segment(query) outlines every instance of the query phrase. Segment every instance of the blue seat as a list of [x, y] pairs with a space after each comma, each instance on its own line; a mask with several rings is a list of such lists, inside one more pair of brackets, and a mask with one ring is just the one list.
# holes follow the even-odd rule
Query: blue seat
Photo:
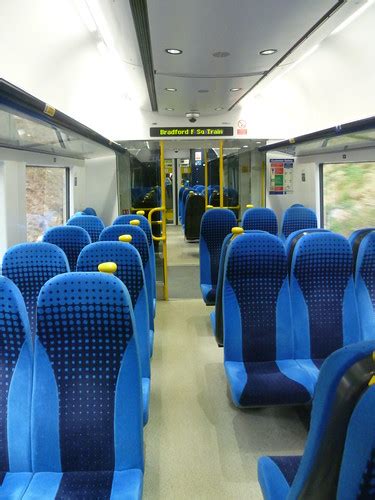
[[150, 387], [150, 351], [153, 339], [153, 332], [149, 330], [149, 316], [147, 295], [141, 258], [136, 248], [129, 244], [117, 241], [100, 241], [92, 244], [84, 248], [81, 253], [78, 260], [77, 267], [77, 272], [97, 272], [99, 264], [106, 262], [114, 262], [118, 265], [115, 274], [125, 285], [131, 298], [135, 321], [137, 334], [142, 375], [144, 423], [148, 422]]
[[0, 458], [1, 462], [0, 483], [0, 498], [14, 500], [21, 499], [32, 477], [30, 438], [30, 420], [32, 377], [32, 348], [29, 324], [25, 305], [20, 292], [14, 284], [7, 278], [0, 276], [0, 335], [1, 339], [0, 362]]
[[298, 230], [303, 229], [317, 228], [318, 227], [316, 215], [314, 211], [308, 208], [304, 207], [290, 207], [285, 211], [282, 222], [281, 234], [281, 238], [285, 240], [291, 233]]
[[82, 249], [87, 245], [91, 243], [90, 237], [86, 230], [77, 226], [59, 226], [48, 229], [43, 236], [43, 241], [49, 243], [55, 244], [62, 249], [67, 257], [71, 271], [75, 271], [78, 257]]
[[182, 200], [183, 194], [185, 190], [185, 187], [183, 186], [181, 187], [180, 188], [178, 194], [178, 218], [181, 223], [182, 220]]
[[261, 457], [258, 463], [258, 477], [265, 500], [295, 500], [299, 498], [324, 499], [336, 498], [340, 500], [359, 498], [374, 498], [375, 491], [374, 474], [375, 422], [375, 386], [366, 389], [375, 368], [373, 353], [375, 349], [375, 342], [363, 342], [342, 348], [330, 355], [322, 366], [313, 402], [310, 428], [304, 453], [302, 457], [297, 456]]
[[51, 278], [59, 274], [69, 272], [69, 266], [67, 258], [64, 252], [58, 247], [50, 243], [42, 242], [36, 243], [25, 243], [16, 245], [10, 248], [5, 254], [3, 258], [2, 273], [16, 284], [21, 292], [25, 302], [29, 318], [30, 326], [33, 337], [36, 330], [36, 311], [38, 294], [43, 285]]
[[285, 242], [285, 246], [288, 266], [288, 273], [291, 274], [291, 265], [295, 247], [300, 238], [309, 233], [320, 232], [330, 232], [328, 229], [314, 228], [311, 229], [307, 229], [299, 230], [295, 231], [289, 235]]
[[134, 334], [134, 318], [129, 293], [121, 281], [114, 276], [101, 273], [69, 273], [52, 278], [42, 289], [38, 301], [38, 335], [35, 342], [34, 363], [34, 385], [32, 397], [32, 440], [31, 444], [34, 475], [24, 499], [84, 498], [140, 499], [142, 495], [143, 466], [142, 388], [137, 343]]
[[277, 218], [275, 213], [272, 209], [266, 208], [251, 208], [246, 210], [243, 216], [242, 227], [246, 230], [259, 230], [266, 231], [274, 235], [278, 235], [278, 225]]
[[348, 240], [351, 246], [353, 253], [353, 262], [354, 266], [353, 267], [354, 273], [355, 273], [357, 258], [359, 248], [362, 241], [367, 235], [369, 233], [373, 231], [375, 231], [375, 228], [371, 227], [366, 227], [368, 228], [362, 228], [353, 232], [349, 237]]
[[355, 278], [355, 284], [357, 301], [361, 325], [362, 337], [365, 340], [371, 340], [375, 338], [375, 230], [367, 234], [361, 241], [358, 251]]
[[185, 223], [185, 210], [186, 200], [191, 190], [190, 188], [186, 188], [182, 195], [182, 206], [181, 219], [181, 223], [184, 227]]
[[156, 310], [156, 270], [155, 251], [152, 236], [152, 232], [151, 227], [148, 220], [145, 216], [136, 214], [131, 214], [127, 215], [123, 215], [119, 216], [114, 220], [113, 225], [125, 225], [130, 224], [131, 220], [136, 220], [140, 221], [140, 228], [146, 233], [149, 249], [149, 253], [150, 259], [151, 269], [153, 276], [152, 282], [153, 288], [153, 295], [154, 317]]
[[294, 203], [296, 204], [293, 204], [289, 207], [291, 208], [300, 207], [304, 207], [304, 205], [299, 203]]
[[94, 208], [88, 207], [83, 210], [83, 212], [86, 216], [87, 215], [97, 216], [97, 214]]
[[120, 236], [128, 234], [132, 236], [132, 240], [131, 244], [138, 250], [141, 258], [144, 272], [149, 308], [149, 312], [150, 330], [154, 331], [153, 296], [153, 287], [152, 282], [153, 278], [149, 253], [149, 248], [147, 238], [144, 232], [140, 227], [129, 225], [115, 225], [105, 228], [100, 236], [100, 241], [119, 241]]
[[104, 228], [104, 224], [99, 217], [91, 215], [84, 215], [80, 216], [75, 216], [68, 220], [66, 224], [69, 225], [81, 227], [87, 231], [90, 237], [91, 242], [95, 242], [99, 240], [100, 235]]
[[224, 353], [224, 365], [233, 401], [236, 406], [245, 407], [304, 404], [311, 400], [314, 388], [308, 375], [293, 358], [294, 352], [289, 288], [285, 250], [283, 244], [276, 236], [265, 233], [241, 234], [234, 239], [228, 248], [224, 272], [223, 295]]
[[316, 382], [321, 365], [327, 356], [336, 350], [346, 345], [361, 341], [358, 315], [352, 271], [352, 253], [348, 241], [341, 235], [329, 232], [307, 233], [298, 240], [294, 250], [291, 268], [290, 283], [295, 341], [295, 357], [300, 365], [308, 371], [313, 381]]
[[233, 212], [227, 209], [216, 208], [207, 210], [202, 218], [201, 222], [199, 246], [200, 258], [200, 286], [204, 302], [208, 305], [214, 305], [215, 301], [221, 249], [224, 238], [231, 233], [232, 227], [237, 226], [237, 221]]

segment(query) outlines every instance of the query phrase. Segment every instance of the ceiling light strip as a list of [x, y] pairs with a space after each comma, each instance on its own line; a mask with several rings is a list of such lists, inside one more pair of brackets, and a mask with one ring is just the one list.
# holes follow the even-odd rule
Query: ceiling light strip
[[139, 46], [143, 67], [149, 95], [152, 111], [158, 111], [158, 107], [154, 75], [154, 70], [149, 23], [147, 4], [147, 0], [130, 0], [130, 5]]

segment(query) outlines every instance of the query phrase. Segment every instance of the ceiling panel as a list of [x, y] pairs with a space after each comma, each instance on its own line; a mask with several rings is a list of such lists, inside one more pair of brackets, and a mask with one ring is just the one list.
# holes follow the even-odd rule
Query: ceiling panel
[[[239, 93], [232, 94], [227, 90], [232, 87], [243, 87], [243, 94], [292, 47], [306, 32], [336, 4], [337, 0], [231, 0], [188, 0], [148, 0], [148, 10], [159, 110], [163, 113], [165, 107], [173, 107], [180, 113], [188, 111], [193, 107], [198, 109], [202, 114], [212, 113], [213, 107], [222, 106], [227, 108], [241, 97]], [[178, 93], [172, 98], [166, 96], [164, 90], [166, 86], [178, 87]], [[277, 48], [277, 54], [262, 57], [258, 52], [268, 48]], [[177, 48], [183, 50], [183, 54], [176, 56], [165, 53], [165, 48]], [[228, 57], [218, 58], [212, 55], [218, 51], [231, 53]], [[198, 89], [210, 89], [210, 94], [197, 95]]]

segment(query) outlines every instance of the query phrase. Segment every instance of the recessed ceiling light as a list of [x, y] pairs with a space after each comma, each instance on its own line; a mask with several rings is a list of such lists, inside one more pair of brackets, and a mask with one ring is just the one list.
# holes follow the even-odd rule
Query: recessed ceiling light
[[236, 92], [243, 89], [239, 88], [230, 88], [229, 90], [232, 92]]
[[183, 51], [179, 49], [171, 48], [167, 48], [169, 49], [165, 49], [166, 52], [171, 55], [178, 55], [182, 54]]
[[216, 111], [220, 111], [224, 109], [223, 107], [219, 107], [215, 108]]
[[178, 90], [175, 88], [165, 88], [165, 91], [171, 92], [175, 92]]
[[207, 93], [210, 91], [207, 89], [201, 89], [197, 91], [200, 93]]
[[165, 108], [166, 111], [174, 111], [174, 108]]
[[277, 52], [277, 49], [267, 49], [260, 51], [259, 55], [271, 55]]
[[212, 55], [217, 58], [222, 58], [227, 57], [231, 54], [229, 52], [225, 51], [216, 51], [218, 52], [214, 52]]
[[248, 148], [250, 146], [246, 145], [241, 146], [244, 148]]
[[263, 142], [259, 141], [256, 141], [256, 144], [261, 144]]

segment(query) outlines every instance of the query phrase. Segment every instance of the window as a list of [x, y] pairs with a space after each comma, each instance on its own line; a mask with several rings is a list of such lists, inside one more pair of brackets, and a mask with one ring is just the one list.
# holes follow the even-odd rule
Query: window
[[50, 168], [34, 166], [26, 166], [26, 203], [27, 225], [27, 239], [29, 242], [40, 241], [44, 233], [48, 228], [64, 224], [68, 216], [69, 172], [69, 168], [54, 167]]
[[361, 163], [325, 164], [321, 166], [321, 176], [322, 210], [324, 227], [331, 230], [342, 234], [347, 237], [353, 231], [361, 227], [374, 226], [375, 222], [375, 163], [371, 162]]

